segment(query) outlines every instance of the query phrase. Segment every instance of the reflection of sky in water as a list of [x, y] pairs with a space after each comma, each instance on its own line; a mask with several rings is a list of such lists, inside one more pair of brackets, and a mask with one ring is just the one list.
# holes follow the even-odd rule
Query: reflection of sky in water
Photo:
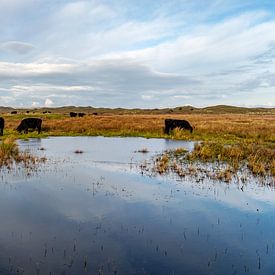
[[[275, 267], [274, 261], [275, 251], [275, 202], [274, 189], [249, 184], [242, 193], [236, 185], [206, 182], [198, 184], [185, 180], [180, 182], [167, 178], [151, 178], [138, 174], [135, 169], [130, 169], [130, 163], [138, 163], [165, 149], [182, 146], [192, 149], [192, 143], [164, 140], [160, 139], [83, 137], [67, 137], [25, 141], [20, 141], [21, 146], [41, 155], [46, 155], [48, 160], [43, 169], [29, 178], [19, 178], [20, 175], [4, 174], [0, 186], [0, 217], [1, 221], [0, 234], [0, 274], [28, 274], [62, 274], [85, 274], [98, 274], [101, 270], [103, 274], [178, 274], [243, 274], [273, 274]], [[149, 150], [148, 155], [134, 152], [145, 147]], [[75, 149], [83, 150], [84, 154], [74, 154]], [[42, 146], [46, 151], [38, 151]]]

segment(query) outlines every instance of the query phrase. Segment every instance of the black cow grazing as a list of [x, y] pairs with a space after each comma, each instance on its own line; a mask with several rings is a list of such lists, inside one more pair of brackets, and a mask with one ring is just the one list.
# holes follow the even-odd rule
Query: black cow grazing
[[98, 113], [96, 112], [94, 112], [93, 115], [98, 115]]
[[170, 131], [176, 128], [191, 130], [190, 131], [192, 134], [193, 128], [188, 121], [184, 120], [174, 119], [165, 119], [165, 133], [168, 134], [170, 133]]
[[76, 117], [77, 115], [78, 114], [74, 112], [70, 112], [70, 117]]
[[11, 114], [17, 114], [17, 111], [11, 111]]
[[38, 118], [26, 118], [22, 120], [20, 124], [16, 129], [19, 133], [20, 132], [24, 131], [24, 133], [28, 133], [28, 129], [30, 128], [35, 130], [36, 129], [38, 130], [38, 134], [40, 134], [41, 131], [42, 119]]
[[4, 119], [5, 118], [0, 117], [0, 136], [3, 136], [4, 124], [5, 124]]
[[78, 113], [78, 114], [79, 117], [83, 117], [87, 114], [83, 113]]

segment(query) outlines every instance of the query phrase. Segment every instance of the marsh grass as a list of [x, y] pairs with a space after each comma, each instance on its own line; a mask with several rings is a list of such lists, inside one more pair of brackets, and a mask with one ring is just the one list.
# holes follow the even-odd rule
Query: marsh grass
[[0, 168], [5, 167], [9, 169], [11, 169], [12, 168], [14, 164], [19, 165], [23, 165], [24, 168], [30, 169], [34, 169], [38, 163], [46, 161], [45, 160], [45, 158], [39, 158], [32, 155], [29, 152], [25, 151], [20, 151], [16, 142], [15, 137], [9, 137], [4, 139], [3, 139], [0, 144]]
[[170, 158], [169, 158], [168, 154], [165, 153], [159, 157], [155, 160], [155, 166], [154, 168], [157, 173], [162, 174], [166, 173], [170, 167]]
[[226, 163], [230, 165], [235, 172], [242, 166], [246, 165], [251, 172], [255, 175], [270, 175], [275, 176], [274, 170], [275, 150], [271, 148], [264, 147], [261, 145], [249, 142], [245, 142], [239, 143], [232, 145], [228, 145], [217, 142], [204, 142], [196, 144], [194, 151], [187, 155], [187, 159], [191, 161], [198, 160], [208, 162], [217, 162]]
[[[133, 137], [160, 138], [166, 138], [184, 140], [204, 141], [197, 145], [193, 153], [189, 154], [185, 152], [173, 152], [177, 157], [177, 163], [184, 155], [185, 161], [189, 162], [200, 161], [208, 163], [228, 163], [230, 169], [226, 172], [220, 174], [224, 175], [229, 174], [229, 170], [237, 171], [241, 167], [245, 165], [254, 175], [275, 175], [275, 162], [274, 158], [275, 142], [275, 115], [274, 110], [265, 112], [241, 113], [186, 113], [180, 114], [175, 112], [168, 114], [161, 113], [157, 114], [140, 113], [124, 113], [122, 109], [121, 112], [98, 113], [98, 115], [87, 114], [85, 117], [70, 118], [68, 114], [54, 113], [50, 114], [10, 115], [4, 115], [6, 126], [4, 133], [5, 137], [13, 135], [17, 138], [26, 139], [34, 137], [38, 138], [50, 136], [110, 136]], [[19, 134], [14, 130], [23, 118], [32, 116], [41, 117], [43, 121], [41, 134], [37, 134], [37, 130], [26, 134]], [[188, 130], [174, 129], [170, 135], [164, 134], [164, 120], [167, 118], [184, 119], [189, 121], [194, 128], [192, 135]], [[166, 160], [166, 158], [160, 159], [159, 170], [163, 173], [168, 170]]]
[[[42, 126], [42, 134], [38, 135], [36, 130], [26, 135], [22, 134], [20, 135], [14, 130], [19, 124], [22, 118], [29, 117], [35, 115], [4, 115], [6, 126], [3, 134], [8, 135], [13, 134], [20, 138], [54, 136], [135, 136], [144, 137], [167, 138], [186, 140], [215, 141], [220, 142], [225, 142], [228, 144], [232, 144], [243, 141], [251, 141], [275, 147], [275, 114], [268, 112], [267, 113], [237, 114], [233, 113], [223, 114], [144, 114], [121, 114], [113, 113], [94, 115], [87, 115], [81, 118], [71, 118], [66, 114], [35, 114], [36, 117], [41, 117], [43, 121]], [[195, 128], [192, 134], [187, 130], [174, 129], [170, 135], [164, 134], [164, 122], [165, 118], [185, 119], [189, 121]]]
[[0, 167], [4, 166], [8, 166], [14, 161], [12, 160], [17, 160], [19, 156], [19, 151], [14, 138], [10, 137], [3, 140], [2, 141], [0, 144]]
[[255, 177], [260, 178], [268, 184], [275, 184], [275, 153], [274, 149], [265, 147], [261, 145], [253, 143], [224, 144], [219, 142], [202, 142], [196, 144], [193, 151], [189, 152], [184, 148], [179, 148], [167, 151], [160, 155], [154, 158], [152, 167], [144, 167], [144, 170], [150, 171], [154, 174], [159, 174], [161, 175], [175, 173], [181, 178], [188, 176], [195, 177], [198, 182], [206, 178], [222, 181], [229, 183], [235, 178], [236, 180], [247, 181], [246, 177], [239, 178], [239, 175], [245, 175], [246, 171]]

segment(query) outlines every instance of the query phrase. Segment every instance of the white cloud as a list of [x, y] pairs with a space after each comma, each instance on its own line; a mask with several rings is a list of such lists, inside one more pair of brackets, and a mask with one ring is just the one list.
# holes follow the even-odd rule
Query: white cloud
[[45, 101], [44, 106], [47, 107], [51, 107], [55, 104], [54, 103], [51, 99], [47, 98]]
[[[258, 9], [254, 1], [207, 1], [202, 11], [200, 1], [170, 1], [148, 2], [145, 9], [143, 3], [119, 0], [115, 2], [109, 1], [52, 1], [28, 0], [24, 1], [14, 0], [8, 1], [0, 0], [0, 61], [0, 94], [5, 102], [16, 105], [37, 102], [43, 106], [48, 98], [56, 105], [66, 104], [107, 106], [152, 107], [180, 105], [191, 104], [195, 105], [226, 104], [266, 104], [266, 98], [275, 106], [275, 95], [271, 92], [275, 85], [275, 17], [265, 9]], [[244, 10], [251, 6], [255, 8], [251, 10]]]
[[39, 105], [39, 102], [35, 102], [34, 100], [31, 104], [31, 107], [39, 107], [40, 103]]
[[149, 100], [147, 101], [154, 99], [154, 96], [152, 95], [141, 95], [141, 98], [144, 100]]
[[243, 65], [251, 64], [251, 58], [264, 53], [275, 42], [275, 21], [270, 21], [258, 22], [260, 18], [264, 18], [265, 13], [260, 12], [247, 14], [220, 23], [198, 26], [189, 33], [181, 35], [173, 41], [165, 42], [155, 46], [135, 51], [129, 51], [125, 53], [112, 55], [107, 55], [108, 58], [114, 57], [119, 58], [132, 58], [151, 65], [159, 70], [169, 72], [200, 73], [219, 72], [223, 70], [231, 69]]
[[127, 60], [100, 60], [89, 63], [73, 64], [56, 64], [38, 63], [26, 64], [20, 63], [16, 64], [4, 62], [0, 63], [0, 82], [4, 86], [3, 94], [12, 94], [16, 102], [24, 101], [23, 98], [29, 98], [36, 102], [44, 101], [50, 98], [55, 98], [55, 104], [60, 105], [67, 99], [71, 104], [77, 104], [72, 101], [76, 101], [80, 105], [104, 104], [110, 106], [118, 106], [119, 101], [123, 106], [127, 107], [127, 101], [131, 101], [134, 104], [138, 106], [140, 98], [147, 99], [153, 99], [156, 95], [169, 93], [173, 94], [173, 90], [182, 89], [182, 87], [193, 85], [200, 82], [181, 75], [162, 73], [153, 70], [149, 67], [139, 63]]
[[191, 97], [192, 96], [184, 95], [175, 95], [174, 98], [177, 99], [190, 99]]
[[26, 54], [33, 50], [34, 48], [34, 46], [28, 43], [26, 43], [18, 41], [7, 41], [9, 42], [0, 43], [0, 50], [2, 50], [11, 51], [18, 54]]

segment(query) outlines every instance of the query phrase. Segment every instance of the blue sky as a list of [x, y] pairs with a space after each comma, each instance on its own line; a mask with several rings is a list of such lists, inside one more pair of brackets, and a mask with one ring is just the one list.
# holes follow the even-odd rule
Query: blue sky
[[187, 105], [202, 106], [221, 104], [244, 106], [258, 106], [275, 107], [275, 2], [265, 0], [223, 0], [191, 0], [166, 1], [94, 0], [86, 1], [0, 0], [0, 105], [18, 107], [34, 107], [70, 105], [104, 107], [142, 107], [147, 108], [170, 107]]

